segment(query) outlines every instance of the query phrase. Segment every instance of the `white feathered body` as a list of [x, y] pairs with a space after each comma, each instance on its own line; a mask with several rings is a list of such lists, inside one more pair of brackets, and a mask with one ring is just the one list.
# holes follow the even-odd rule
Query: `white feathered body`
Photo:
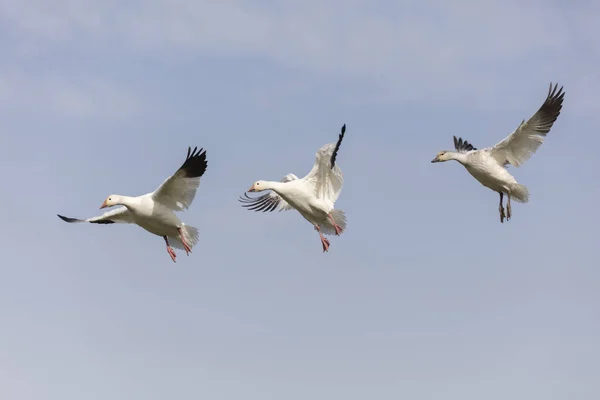
[[467, 161], [464, 165], [468, 172], [484, 186], [489, 188], [497, 192], [508, 192], [510, 184], [517, 183], [515, 178], [502, 166], [497, 163], [486, 150], [477, 150], [468, 153], [466, 156]]
[[127, 208], [135, 224], [149, 232], [159, 236], [170, 236], [177, 237], [179, 233], [178, 228], [184, 225], [174, 211], [161, 203], [157, 202], [152, 199], [152, 193], [137, 197], [132, 198], [133, 205]]
[[523, 185], [518, 184], [517, 180], [511, 175], [505, 167], [499, 164], [495, 158], [491, 156], [490, 149], [482, 149], [468, 152], [459, 160], [471, 175], [484, 186], [496, 192], [503, 193], [510, 193], [511, 197], [518, 202], [528, 202], [528, 189]]
[[321, 226], [326, 224], [333, 226], [329, 220], [328, 213], [334, 209], [333, 205], [324, 199], [315, 197], [311, 191], [306, 191], [307, 187], [306, 182], [302, 178], [294, 181], [288, 182], [280, 186], [277, 191], [280, 196], [289, 204], [294, 208], [307, 220], [312, 224]]
[[136, 197], [124, 197], [123, 203], [132, 222], [147, 231], [160, 237], [167, 236], [171, 245], [176, 248], [180, 249], [184, 249], [183, 243], [181, 242], [179, 230], [180, 228], [186, 241], [191, 248], [197, 244], [199, 237], [197, 228], [187, 225], [181, 221], [172, 208], [158, 201], [153, 198], [153, 193], [149, 193], [144, 195]]

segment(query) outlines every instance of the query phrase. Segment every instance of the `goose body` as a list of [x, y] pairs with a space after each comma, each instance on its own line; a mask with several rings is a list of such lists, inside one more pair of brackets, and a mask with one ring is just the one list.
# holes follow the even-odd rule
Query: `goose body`
[[[529, 190], [523, 185], [519, 184], [512, 174], [506, 169], [508, 165], [519, 167], [529, 159], [541, 145], [560, 114], [564, 97], [563, 86], [559, 90], [557, 85], [550, 84], [548, 94], [543, 104], [533, 116], [528, 121], [523, 120], [516, 130], [503, 140], [492, 147], [478, 149], [468, 142], [454, 136], [455, 151], [440, 151], [431, 162], [433, 163], [454, 160], [462, 164], [469, 173], [484, 186], [500, 194], [499, 214], [501, 223], [505, 218], [509, 221], [512, 215], [511, 204], [511, 199], [523, 203], [527, 203], [529, 199]], [[503, 195], [508, 197], [505, 215], [503, 204]]]
[[508, 170], [501, 166], [490, 156], [488, 152], [475, 150], [471, 154], [467, 154], [466, 159], [463, 164], [467, 171], [484, 186], [498, 192], [502, 191], [508, 193], [510, 190], [510, 186], [517, 183], [516, 179], [508, 172]]
[[100, 208], [120, 206], [99, 216], [83, 219], [72, 218], [58, 215], [63, 221], [71, 223], [80, 223], [85, 222], [99, 224], [125, 223], [134, 224], [155, 235], [163, 237], [172, 260], [176, 262], [176, 255], [172, 247], [184, 250], [189, 254], [198, 241], [198, 231], [195, 227], [189, 226], [182, 222], [175, 212], [184, 210], [190, 207], [195, 197], [200, 181], [207, 167], [206, 152], [196, 147], [193, 151], [189, 147], [186, 160], [176, 172], [168, 178], [153, 192], [134, 197], [114, 194], [107, 197]]
[[343, 186], [343, 174], [336, 162], [337, 154], [345, 134], [346, 127], [344, 123], [337, 142], [324, 145], [317, 151], [315, 162], [310, 172], [302, 178], [290, 173], [283, 177], [279, 182], [273, 181], [256, 181], [247, 192], [258, 192], [270, 189], [270, 193], [254, 198], [244, 195], [240, 200], [246, 208], [250, 210], [268, 212], [289, 210], [296, 209], [319, 233], [324, 252], [329, 250], [330, 241], [322, 235], [341, 235], [346, 227], [346, 220], [345, 213], [341, 210], [334, 208]]

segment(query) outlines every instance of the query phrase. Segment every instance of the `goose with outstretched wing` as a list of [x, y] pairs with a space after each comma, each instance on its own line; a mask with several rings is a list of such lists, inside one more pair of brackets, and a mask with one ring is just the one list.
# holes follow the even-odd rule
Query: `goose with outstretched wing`
[[[461, 138], [454, 137], [455, 151], [440, 151], [431, 162], [433, 163], [455, 160], [462, 164], [472, 176], [485, 186], [498, 193], [500, 197], [499, 213], [501, 222], [508, 221], [512, 217], [511, 199], [525, 204], [529, 199], [529, 192], [526, 186], [519, 184], [513, 176], [506, 170], [508, 165], [519, 167], [529, 159], [541, 145], [560, 114], [565, 94], [562, 87], [558, 88], [558, 84], [554, 85], [550, 84], [548, 94], [543, 104], [533, 116], [527, 120], [523, 120], [514, 132], [493, 147], [477, 149], [471, 144]], [[507, 197], [506, 214], [503, 205], [503, 197], [506, 193]]]
[[206, 151], [188, 148], [186, 160], [176, 172], [162, 183], [154, 192], [135, 197], [114, 194], [107, 197], [100, 208], [120, 206], [99, 216], [86, 219], [72, 218], [58, 215], [63, 221], [71, 223], [79, 223], [86, 222], [98, 224], [106, 224], [121, 223], [136, 224], [149, 232], [162, 237], [166, 244], [167, 251], [173, 261], [176, 262], [176, 255], [172, 247], [184, 250], [188, 256], [192, 249], [198, 242], [198, 229], [185, 224], [176, 216], [175, 211], [182, 211], [189, 208], [194, 199], [202, 177], [207, 168]]
[[272, 190], [268, 193], [252, 199], [246, 194], [239, 199], [248, 210], [267, 212], [290, 210], [295, 209], [307, 220], [311, 223], [319, 233], [324, 253], [329, 250], [330, 242], [323, 234], [331, 234], [340, 235], [346, 230], [346, 219], [345, 214], [342, 210], [334, 208], [335, 203], [340, 195], [344, 181], [342, 170], [337, 163], [337, 157], [346, 129], [345, 123], [341, 129], [337, 142], [324, 145], [317, 151], [314, 165], [308, 174], [302, 178], [298, 178], [295, 174], [287, 174], [281, 181], [256, 181], [247, 192], [260, 192], [266, 190]]

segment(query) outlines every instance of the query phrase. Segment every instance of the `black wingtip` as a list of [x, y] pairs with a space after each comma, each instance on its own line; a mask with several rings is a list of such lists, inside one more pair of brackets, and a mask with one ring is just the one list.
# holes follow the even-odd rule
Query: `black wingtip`
[[73, 223], [82, 222], [82, 220], [74, 218], [66, 217], [59, 214], [57, 214], [58, 217], [64, 221], [69, 223]]
[[202, 148], [198, 149], [197, 145], [193, 150], [190, 146], [187, 153], [186, 160], [182, 165], [179, 170], [184, 172], [186, 177], [190, 178], [201, 177], [205, 172], [207, 168], [206, 151]]
[[455, 149], [459, 152], [467, 152], [473, 150], [478, 150], [474, 146], [467, 141], [459, 137], [453, 136]]
[[341, 133], [339, 135], [338, 140], [335, 147], [334, 152], [333, 152], [330, 160], [331, 168], [332, 169], [334, 168], [337, 156], [340, 146], [345, 134], [346, 128], [346, 124], [344, 123], [341, 129]]
[[[554, 88], [552, 82], [550, 82], [549, 87], [549, 95], [552, 94], [556, 95], [557, 93], [557, 88], [558, 90], [558, 94], [562, 92], [565, 86], [561, 85], [559, 90], [558, 88], [558, 84], [560, 83], [556, 82], [554, 85]], [[554, 96], [549, 96], [552, 97]]]
[[550, 82], [549, 90], [548, 93], [547, 97], [547, 101], [551, 101], [556, 103], [560, 102], [562, 106], [562, 104], [564, 97], [565, 93], [564, 90], [564, 86], [560, 86], [560, 88], [558, 88], [558, 83], [554, 84], [554, 88], [552, 82]]
[[542, 134], [546, 134], [551, 130], [552, 126], [559, 116], [561, 112], [563, 104], [565, 93], [562, 86], [559, 88], [557, 83], [553, 86], [551, 82], [550, 84], [547, 96], [544, 102], [536, 114], [541, 119], [536, 126], [536, 131]]

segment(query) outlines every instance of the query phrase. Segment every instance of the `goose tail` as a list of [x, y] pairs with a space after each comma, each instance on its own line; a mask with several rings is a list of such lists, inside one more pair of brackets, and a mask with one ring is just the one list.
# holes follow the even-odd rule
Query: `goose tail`
[[[199, 240], [199, 236], [198, 229], [194, 227], [183, 224], [181, 227], [183, 236], [190, 248], [192, 248], [197, 244]], [[168, 239], [172, 247], [182, 250], [184, 250], [184, 246], [179, 237], [173, 236], [169, 236]]]
[[[337, 209], [332, 209], [330, 213], [337, 225], [342, 229], [342, 233], [346, 231], [347, 222], [345, 214], [343, 210]], [[335, 234], [335, 228], [328, 217], [326, 221], [321, 227], [321, 229], [324, 234], [331, 235]]]
[[511, 199], [521, 203], [527, 203], [529, 200], [529, 192], [526, 186], [516, 183], [512, 184], [511, 184], [509, 188]]

